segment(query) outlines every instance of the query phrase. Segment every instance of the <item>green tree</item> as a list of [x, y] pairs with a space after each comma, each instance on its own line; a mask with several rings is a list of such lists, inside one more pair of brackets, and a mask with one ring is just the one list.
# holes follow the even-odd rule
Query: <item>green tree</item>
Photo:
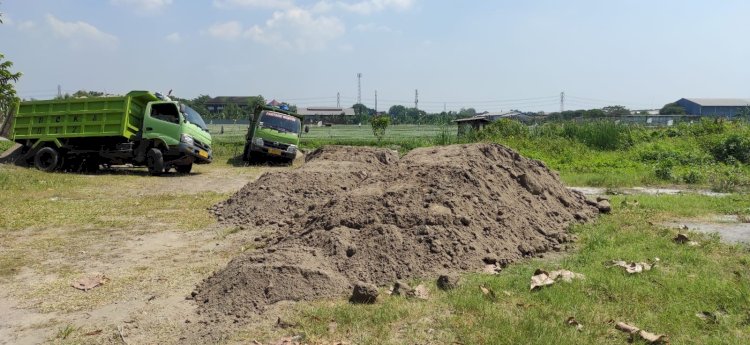
[[609, 106], [602, 108], [602, 110], [605, 114], [607, 116], [623, 116], [630, 115], [631, 113], [629, 109], [623, 106], [617, 105], [613, 105], [615, 106]]
[[18, 100], [14, 85], [23, 74], [19, 72], [14, 73], [11, 70], [14, 64], [10, 61], [3, 61], [4, 55], [0, 53], [0, 124], [4, 123], [6, 116], [11, 112]]
[[686, 110], [681, 106], [676, 103], [668, 103], [661, 108], [659, 112], [660, 115], [682, 115], [686, 114]]
[[227, 119], [233, 120], [237, 120], [241, 118], [243, 113], [241, 108], [236, 104], [232, 103], [229, 103], [223, 108], [222, 113], [222, 118]]
[[377, 138], [378, 142], [382, 141], [385, 134], [386, 130], [390, 123], [390, 116], [379, 116], [377, 117], [373, 117], [370, 121], [372, 128], [374, 136]]

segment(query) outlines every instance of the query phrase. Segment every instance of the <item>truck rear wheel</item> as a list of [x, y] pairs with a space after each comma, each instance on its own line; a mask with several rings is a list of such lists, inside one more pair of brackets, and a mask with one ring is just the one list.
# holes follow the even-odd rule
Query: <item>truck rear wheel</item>
[[37, 151], [34, 157], [34, 164], [37, 169], [47, 172], [51, 172], [57, 169], [60, 164], [60, 155], [58, 151], [51, 147], [44, 147]]
[[151, 175], [161, 175], [164, 171], [164, 164], [163, 155], [161, 151], [157, 148], [151, 148], [147, 153], [147, 166], [148, 170]]
[[175, 170], [179, 173], [184, 174], [188, 174], [190, 173], [192, 169], [193, 163], [189, 163], [191, 164], [180, 165], [176, 165], [175, 167]]

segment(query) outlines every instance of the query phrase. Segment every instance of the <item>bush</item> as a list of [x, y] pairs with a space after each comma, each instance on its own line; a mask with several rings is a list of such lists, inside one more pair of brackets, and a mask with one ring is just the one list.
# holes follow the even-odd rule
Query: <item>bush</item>
[[529, 127], [520, 122], [510, 119], [501, 119], [491, 123], [482, 129], [482, 135], [486, 138], [525, 138], [529, 136]]
[[674, 180], [673, 170], [674, 166], [674, 162], [668, 159], [660, 162], [655, 166], [654, 172], [657, 178], [664, 180], [670, 181]]
[[610, 150], [623, 149], [632, 146], [634, 142], [631, 131], [631, 126], [604, 120], [605, 121], [597, 121], [581, 123], [576, 123], [570, 122], [562, 125], [562, 135], [568, 138], [582, 143], [592, 148], [603, 150]]
[[742, 163], [750, 163], [750, 138], [743, 134], [733, 133], [716, 141], [710, 146], [709, 150], [716, 160], [730, 164], [735, 161], [738, 161]]
[[373, 131], [373, 135], [377, 138], [378, 142], [382, 141], [382, 140], [385, 135], [386, 130], [390, 123], [390, 116], [380, 116], [378, 117], [373, 117], [370, 122]]
[[698, 184], [703, 182], [705, 178], [704, 174], [701, 171], [697, 170], [691, 169], [682, 175], [682, 179], [685, 183], [690, 184]]

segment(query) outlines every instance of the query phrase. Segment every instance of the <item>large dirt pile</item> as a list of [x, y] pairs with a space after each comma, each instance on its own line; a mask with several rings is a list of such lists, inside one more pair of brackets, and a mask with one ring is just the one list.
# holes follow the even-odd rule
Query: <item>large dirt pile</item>
[[283, 300], [302, 300], [342, 294], [357, 280], [383, 285], [399, 279], [432, 276], [447, 271], [481, 270], [488, 264], [504, 265], [520, 258], [557, 249], [572, 238], [565, 231], [572, 222], [589, 220], [599, 212], [581, 194], [569, 191], [543, 163], [525, 158], [505, 147], [491, 143], [416, 149], [400, 159], [396, 152], [382, 149], [343, 147], [325, 147], [310, 154], [304, 167], [291, 171], [265, 174], [213, 209], [221, 223], [266, 232], [264, 249], [235, 258], [226, 268], [205, 280], [199, 287], [196, 298], [204, 311], [239, 317], [263, 311], [264, 306]]

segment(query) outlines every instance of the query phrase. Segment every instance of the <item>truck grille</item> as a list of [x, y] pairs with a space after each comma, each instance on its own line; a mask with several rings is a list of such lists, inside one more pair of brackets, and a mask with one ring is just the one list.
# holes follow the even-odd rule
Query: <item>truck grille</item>
[[265, 147], [274, 148], [280, 149], [286, 151], [289, 146], [289, 144], [280, 143], [266, 140], [263, 140], [264, 144]]
[[198, 147], [207, 151], [211, 150], [210, 149], [210, 146], [206, 144], [202, 143], [202, 142], [195, 139], [194, 140], [194, 145]]

